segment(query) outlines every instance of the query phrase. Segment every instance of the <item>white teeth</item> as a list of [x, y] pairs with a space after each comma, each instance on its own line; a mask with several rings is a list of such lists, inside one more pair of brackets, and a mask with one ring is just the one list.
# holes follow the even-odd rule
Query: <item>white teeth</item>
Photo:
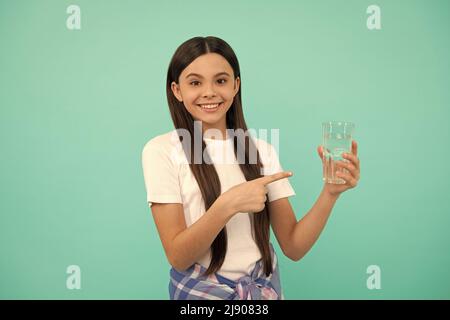
[[207, 109], [211, 109], [215, 108], [219, 106], [219, 104], [211, 104], [207, 105], [200, 105], [201, 107]]

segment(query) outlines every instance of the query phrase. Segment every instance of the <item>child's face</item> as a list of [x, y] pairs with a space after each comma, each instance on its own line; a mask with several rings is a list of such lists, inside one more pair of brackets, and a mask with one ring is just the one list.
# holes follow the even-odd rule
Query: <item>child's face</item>
[[[198, 57], [187, 66], [180, 75], [178, 85], [173, 81], [171, 87], [174, 94], [179, 101], [184, 103], [185, 107], [195, 120], [201, 120], [204, 128], [216, 127], [218, 128], [223, 127], [226, 122], [226, 113], [232, 104], [233, 100], [239, 89], [240, 82], [239, 78], [234, 79], [233, 69], [225, 58], [218, 54], [214, 53], [209, 53]], [[206, 108], [208, 105], [215, 108]]]

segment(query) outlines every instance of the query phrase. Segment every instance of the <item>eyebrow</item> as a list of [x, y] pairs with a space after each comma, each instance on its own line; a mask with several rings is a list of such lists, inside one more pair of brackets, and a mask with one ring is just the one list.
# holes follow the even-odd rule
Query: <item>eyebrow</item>
[[[199, 78], [203, 78], [204, 77], [196, 73], [191, 73], [189, 74], [184, 78], [192, 77], [190, 76], [195, 76]], [[214, 76], [217, 77], [223, 75], [231, 76], [226, 72], [221, 72], [219, 73], [218, 73]]]

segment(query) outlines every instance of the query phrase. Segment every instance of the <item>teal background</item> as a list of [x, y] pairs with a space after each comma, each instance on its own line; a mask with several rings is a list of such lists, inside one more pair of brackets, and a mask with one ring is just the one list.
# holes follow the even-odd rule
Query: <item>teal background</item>
[[[312, 207], [322, 188], [322, 166], [316, 150], [321, 143], [321, 122], [327, 120], [346, 120], [356, 123], [355, 139], [359, 145], [361, 179], [357, 188], [345, 192], [337, 202], [325, 230], [311, 251], [298, 263], [283, 256], [276, 240], [272, 238], [279, 256], [282, 282], [286, 299], [450, 299], [449, 170], [449, 59], [450, 1], [365, 1], [210, 1], [8, 1], [0, 0], [0, 138], [1, 144], [0, 299], [167, 299], [168, 272], [169, 268], [146, 199], [141, 163], [141, 149], [150, 138], [173, 129], [165, 96], [165, 77], [170, 58], [177, 47], [190, 37], [213, 35], [223, 38], [234, 48], [241, 66], [243, 103], [247, 124], [252, 128], [280, 128], [280, 157], [283, 167], [294, 172], [291, 182], [297, 194], [290, 199], [299, 220]], [[367, 6], [377, 4], [381, 8], [382, 30], [371, 31], [366, 28]], [[66, 285], [66, 267], [73, 264], [81, 266], [81, 290], [67, 290]], [[67, 8], [72, 3], [81, 7], [81, 30], [71, 31], [66, 28]], [[380, 265], [382, 290], [368, 290], [366, 268], [371, 264]]]

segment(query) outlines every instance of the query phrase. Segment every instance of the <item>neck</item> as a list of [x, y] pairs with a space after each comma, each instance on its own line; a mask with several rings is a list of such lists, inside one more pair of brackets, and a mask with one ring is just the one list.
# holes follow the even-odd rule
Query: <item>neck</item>
[[223, 121], [213, 124], [202, 123], [203, 130], [203, 134], [205, 134], [206, 131], [210, 129], [215, 129], [220, 131], [221, 133], [221, 138], [219, 137], [213, 137], [217, 140], [225, 140], [228, 138], [227, 131], [226, 122], [224, 118]]

